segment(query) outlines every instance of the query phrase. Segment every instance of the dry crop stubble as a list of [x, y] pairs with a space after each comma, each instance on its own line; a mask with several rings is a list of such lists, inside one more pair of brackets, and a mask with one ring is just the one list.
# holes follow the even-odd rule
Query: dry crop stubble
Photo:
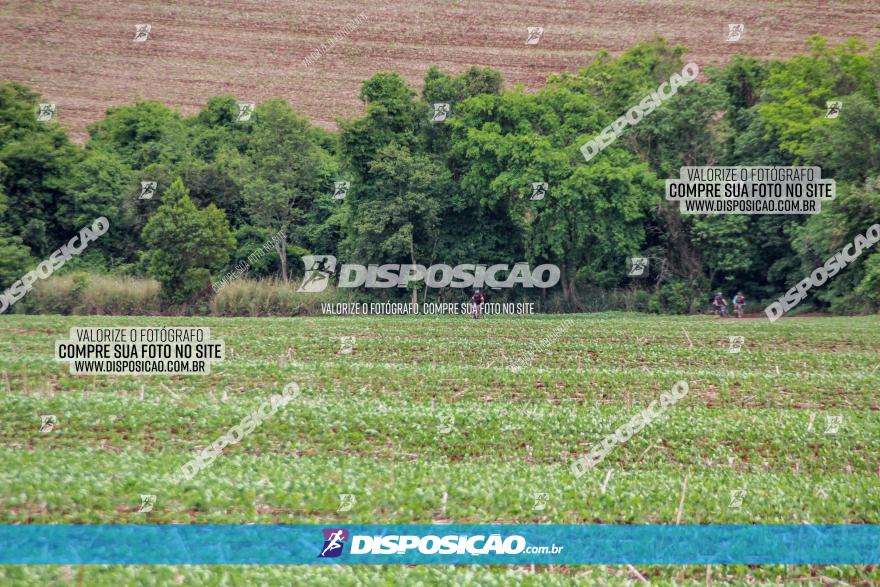
[[[456, 2], [334, 2], [310, 0], [295, 3], [222, 1], [209, 3], [153, 4], [75, 0], [62, 3], [5, 3], [0, 11], [0, 42], [7, 56], [0, 64], [0, 78], [26, 82], [59, 106], [58, 121], [72, 129], [75, 140], [84, 140], [86, 125], [101, 118], [107, 107], [129, 103], [139, 98], [158, 100], [191, 115], [211, 97], [226, 94], [257, 103], [272, 97], [281, 97], [324, 129], [336, 128], [336, 118], [357, 115], [364, 108], [357, 98], [361, 83], [378, 71], [396, 70], [417, 87], [432, 63], [458, 73], [472, 64], [500, 69], [507, 84], [522, 84], [530, 91], [542, 87], [548, 75], [584, 67], [602, 47], [616, 54], [658, 34], [689, 49], [686, 57], [702, 65], [725, 62], [734, 53], [768, 57], [783, 57], [804, 52], [808, 36], [821, 33], [835, 43], [853, 35], [872, 45], [880, 36], [880, 10], [869, 0], [841, 3], [810, 2], [726, 3], [723, 9], [694, 0], [647, 3], [632, 0], [616, 3], [578, 1], [561, 4]], [[330, 47], [311, 67], [301, 61], [361, 14], [368, 17]], [[725, 39], [728, 22], [746, 23], [742, 40], [729, 44]], [[144, 43], [133, 43], [135, 24], [151, 23], [150, 38]], [[546, 30], [538, 45], [525, 44], [528, 26], [542, 26]]]

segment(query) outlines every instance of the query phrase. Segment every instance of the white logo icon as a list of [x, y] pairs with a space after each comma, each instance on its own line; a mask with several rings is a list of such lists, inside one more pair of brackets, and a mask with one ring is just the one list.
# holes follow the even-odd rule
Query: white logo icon
[[336, 265], [336, 257], [329, 255], [307, 255], [302, 257], [305, 267], [305, 274], [301, 283], [297, 291], [301, 293], [317, 293], [325, 290], [329, 282], [330, 275], [335, 271]]
[[140, 494], [141, 501], [141, 505], [137, 513], [146, 513], [151, 512], [156, 501], [156, 496], [151, 494]]
[[329, 540], [326, 548], [322, 551], [320, 556], [323, 557], [329, 552], [341, 549], [343, 546], [343, 530], [340, 529], [330, 534], [330, 540]]
[[532, 192], [530, 200], [541, 200], [545, 197], [548, 187], [548, 183], [544, 182], [532, 182]]
[[141, 181], [141, 191], [139, 199], [144, 199], [148, 200], [152, 198], [157, 188], [157, 181]]
[[543, 27], [527, 27], [528, 34], [526, 44], [534, 45], [538, 43], [542, 37], [544, 31]]
[[341, 336], [340, 339], [340, 354], [351, 354], [356, 340], [356, 336]]
[[440, 421], [437, 425], [437, 429], [438, 433], [443, 434], [448, 434], [453, 430], [454, 426], [454, 417], [451, 415], [445, 414], [447, 415], [440, 415], [439, 418]]
[[728, 24], [727, 42], [735, 42], [739, 40], [742, 36], [744, 32], [744, 24], [740, 23], [734, 24]]
[[350, 187], [350, 182], [346, 181], [336, 181], [334, 184], [334, 193], [332, 199], [337, 200], [341, 200], [345, 198]]
[[648, 267], [649, 262], [648, 258], [633, 257], [629, 259], [630, 265], [630, 269], [628, 275], [632, 277], [637, 277], [645, 275]]
[[832, 435], [837, 434], [842, 423], [843, 419], [843, 415], [826, 415], [826, 429], [824, 433], [827, 435]]
[[741, 509], [743, 500], [747, 493], [745, 489], [736, 489], [731, 491], [731, 497], [729, 505], [729, 509]]
[[445, 121], [450, 112], [450, 103], [434, 103], [433, 106], [434, 111], [432, 117], [432, 122], [440, 122]]
[[255, 103], [238, 103], [239, 111], [237, 121], [241, 122], [245, 122], [250, 120], [255, 108]]
[[838, 117], [842, 106], [842, 101], [827, 101], [826, 106], [827, 110], [826, 117], [832, 119]]
[[38, 109], [37, 120], [41, 122], [46, 122], [51, 121], [56, 111], [56, 105], [53, 103], [39, 103]]
[[549, 494], [542, 492], [536, 492], [531, 494], [534, 501], [533, 508], [536, 511], [543, 511], [546, 507], [547, 502], [549, 498]]
[[45, 433], [52, 432], [57, 425], [58, 421], [56, 415], [40, 415], [41, 423], [40, 432]]
[[144, 42], [148, 39], [151, 28], [151, 24], [135, 24], [136, 32], [133, 42]]
[[350, 511], [357, 501], [355, 495], [351, 494], [339, 494], [340, 501], [340, 505], [337, 511], [340, 512], [345, 512]]
[[744, 336], [729, 336], [729, 342], [728, 353], [739, 353], [744, 342]]

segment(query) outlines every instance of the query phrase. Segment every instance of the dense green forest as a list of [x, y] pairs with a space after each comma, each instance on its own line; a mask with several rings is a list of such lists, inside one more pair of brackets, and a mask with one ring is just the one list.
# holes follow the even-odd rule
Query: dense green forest
[[[333, 254], [343, 263], [554, 263], [562, 269], [561, 283], [543, 295], [519, 289], [495, 292], [495, 299], [535, 297], [549, 310], [590, 310], [616, 291], [634, 309], [662, 312], [701, 311], [713, 290], [746, 291], [753, 303], [774, 299], [880, 218], [880, 45], [872, 49], [854, 39], [838, 47], [814, 37], [803, 54], [785, 61], [735, 57], [723, 68], [703, 67], [704, 78], [685, 87], [587, 164], [578, 148], [683, 67], [685, 50], [658, 40], [642, 43], [617, 58], [601, 53], [581, 71], [551, 76], [539, 92], [504, 87], [500, 73], [475, 66], [456, 76], [431, 67], [420, 96], [396, 72], [379, 73], [362, 84], [363, 117], [339, 121], [338, 134], [315, 127], [282, 99], [259, 103], [248, 121], [239, 120], [239, 97], [215, 96], [196, 116], [184, 117], [161, 103], [143, 102], [108, 109], [104, 119], [91, 125], [85, 145], [72, 144], [60, 123], [37, 121], [38, 94], [15, 82], [0, 84], [0, 288], [5, 289], [97, 217], [108, 217], [111, 228], [62, 271], [156, 279], [165, 305], [186, 304], [213, 295], [211, 286], [278, 234], [276, 251], [250, 263], [245, 278], [296, 279], [302, 275], [301, 254]], [[664, 179], [678, 177], [679, 167], [700, 165], [815, 165], [837, 182], [837, 197], [814, 216], [755, 215], [681, 216], [677, 205], [664, 200]], [[873, 250], [812, 294], [801, 307], [851, 313], [880, 308], [880, 251]], [[635, 280], [627, 275], [626, 260], [633, 255], [651, 258], [650, 278]], [[440, 124], [431, 120], [434, 102], [450, 103], [451, 115]], [[356, 295], [406, 299], [407, 291], [377, 290]], [[158, 182], [153, 199], [139, 199], [142, 181]], [[546, 198], [530, 200], [533, 182], [548, 183]], [[839, 118], [825, 118], [828, 100], [843, 102]], [[345, 199], [333, 199], [336, 181], [351, 182]], [[466, 295], [459, 291], [428, 292], [428, 299]]]

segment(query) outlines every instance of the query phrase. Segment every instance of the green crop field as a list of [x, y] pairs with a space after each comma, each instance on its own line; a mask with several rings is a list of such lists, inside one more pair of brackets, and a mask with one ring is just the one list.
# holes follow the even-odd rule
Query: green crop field
[[[684, 523], [880, 523], [880, 317], [786, 319], [779, 321], [593, 314], [469, 319], [463, 317], [233, 318], [177, 318], [4, 316], [0, 321], [0, 522], [7, 524], [84, 523], [309, 523]], [[689, 584], [877, 584], [880, 572], [874, 567], [631, 567], [623, 566], [530, 567], [132, 567], [0, 567], [0, 584], [157, 585], [161, 584], [396, 585], [433, 584]], [[162, 326], [210, 326], [212, 338], [225, 340], [228, 358], [203, 376], [72, 376], [54, 357], [54, 345], [74, 326]], [[292, 381], [303, 393], [187, 482], [173, 479], [178, 468]], [[681, 380], [689, 382], [689, 393], [661, 418], [610, 452], [605, 460], [577, 480], [570, 463]], [[152, 512], [139, 512], [142, 493], [157, 496]], [[745, 338], [740, 353], [728, 352], [731, 335]], [[41, 431], [41, 414], [56, 416], [54, 429]], [[354, 496], [349, 510], [340, 512], [340, 493]], [[342, 352], [341, 337], [355, 337], [352, 352]]]

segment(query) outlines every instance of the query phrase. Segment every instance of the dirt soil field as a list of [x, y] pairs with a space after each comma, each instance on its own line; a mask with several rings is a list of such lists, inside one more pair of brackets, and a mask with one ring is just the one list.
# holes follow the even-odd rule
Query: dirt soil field
[[[86, 125], [100, 118], [107, 107], [129, 103], [139, 98], [159, 100], [191, 115], [212, 96], [231, 93], [243, 101], [259, 102], [271, 97], [282, 97], [322, 127], [333, 129], [337, 118], [357, 115], [363, 108], [357, 97], [361, 82], [380, 70], [397, 70], [417, 86], [431, 63], [456, 73], [473, 64], [501, 69], [507, 84], [521, 84], [530, 89], [540, 87], [549, 73], [574, 70], [588, 63], [601, 47], [617, 53], [657, 34], [689, 48], [689, 57], [700, 65], [725, 62], [732, 53], [783, 57], [804, 51], [807, 37], [821, 33], [836, 42], [855, 35], [874, 45], [880, 37], [880, 4], [874, 0], [826, 1], [709, 2], [694, 0], [648, 1], [422, 1], [364, 2], [317, 0], [207, 0], [175, 2], [67, 0], [51, 1], [0, 0], [0, 78], [25, 82], [57, 104], [57, 119], [70, 128], [76, 140], [84, 140]], [[727, 42], [728, 23], [744, 23], [745, 31], [739, 42]], [[545, 30], [538, 44], [526, 44], [527, 27], [541, 26]], [[146, 42], [134, 42], [136, 24], [152, 25]], [[321, 45], [338, 33], [337, 41], [321, 52]], [[312, 64], [302, 63], [316, 49], [320, 54]]]

